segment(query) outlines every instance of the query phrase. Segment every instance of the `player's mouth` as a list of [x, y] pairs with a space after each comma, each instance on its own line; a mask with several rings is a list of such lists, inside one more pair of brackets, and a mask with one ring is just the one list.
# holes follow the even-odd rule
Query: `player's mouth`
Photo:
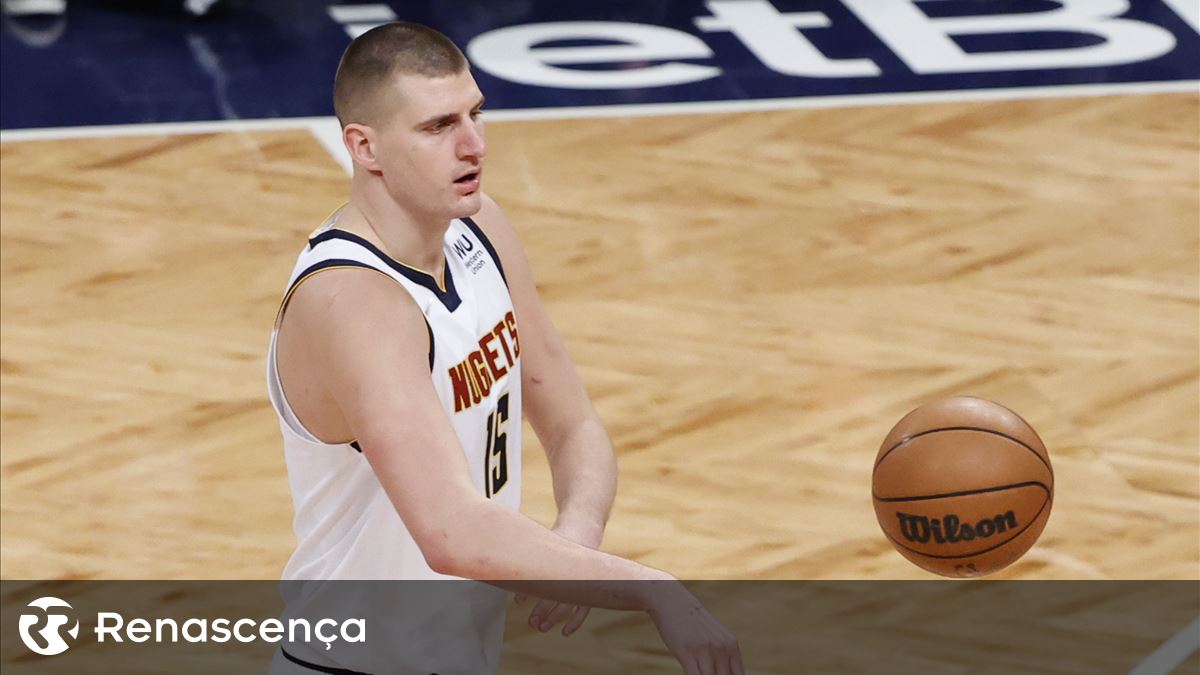
[[456, 186], [458, 191], [462, 195], [468, 195], [473, 193], [479, 189], [482, 169], [478, 168], [464, 174], [453, 181]]

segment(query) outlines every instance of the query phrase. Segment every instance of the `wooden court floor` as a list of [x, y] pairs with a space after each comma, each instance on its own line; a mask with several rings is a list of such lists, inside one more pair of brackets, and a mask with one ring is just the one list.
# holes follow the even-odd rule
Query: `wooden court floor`
[[[958, 392], [993, 398], [1021, 413], [1043, 435], [1058, 474], [1054, 511], [1037, 547], [999, 577], [1042, 579], [1200, 579], [1200, 142], [1200, 96], [1179, 94], [491, 124], [485, 185], [521, 230], [542, 291], [618, 448], [622, 484], [604, 548], [691, 579], [929, 579], [892, 550], [875, 523], [868, 482], [875, 451], [894, 421], [922, 402]], [[306, 130], [8, 142], [0, 146], [3, 187], [0, 203], [0, 423], [0, 578], [277, 578], [294, 542], [279, 433], [264, 390], [264, 354], [279, 295], [305, 235], [344, 199], [346, 175]], [[553, 518], [548, 470], [531, 432], [527, 435], [525, 512], [544, 523]]]

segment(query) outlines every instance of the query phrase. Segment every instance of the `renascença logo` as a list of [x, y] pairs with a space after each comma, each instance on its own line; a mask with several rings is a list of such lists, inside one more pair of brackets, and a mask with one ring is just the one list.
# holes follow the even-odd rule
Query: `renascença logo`
[[[29, 603], [28, 607], [40, 610], [36, 613], [23, 613], [19, 619], [19, 630], [21, 639], [28, 648], [38, 654], [48, 656], [56, 655], [66, 651], [71, 646], [62, 636], [63, 628], [73, 619], [62, 611], [50, 612], [51, 608], [66, 608], [66, 610], [73, 610], [72, 606], [63, 600], [54, 597], [46, 596], [37, 599]], [[78, 637], [79, 622], [75, 619], [73, 625], [65, 631], [73, 640]]]
[[[133, 618], [128, 620], [119, 613], [102, 611], [96, 614], [92, 629], [97, 642], [168, 643], [226, 643], [234, 640], [247, 644], [259, 640], [270, 643], [286, 642], [292, 644], [323, 643], [326, 650], [332, 649], [334, 642], [362, 643], [366, 642], [366, 620], [361, 618], [348, 618], [341, 620], [326, 618], [312, 621], [307, 618], [290, 618], [286, 620], [271, 618], [260, 620], [249, 618], [188, 618], [181, 621], [173, 618]], [[19, 619], [19, 630], [22, 641], [32, 651], [43, 656], [53, 656], [67, 651], [72, 645], [63, 637], [63, 631], [74, 640], [78, 639], [81, 623], [73, 617], [74, 607], [59, 598], [47, 596], [29, 602], [28, 607], [37, 611], [22, 614]]]

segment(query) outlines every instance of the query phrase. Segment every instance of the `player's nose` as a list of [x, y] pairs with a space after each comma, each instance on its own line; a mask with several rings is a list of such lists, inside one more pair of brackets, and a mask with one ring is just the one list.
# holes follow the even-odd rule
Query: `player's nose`
[[458, 147], [458, 155], [460, 159], [475, 158], [483, 158], [487, 152], [487, 146], [481, 129], [473, 125], [466, 125], [459, 140]]

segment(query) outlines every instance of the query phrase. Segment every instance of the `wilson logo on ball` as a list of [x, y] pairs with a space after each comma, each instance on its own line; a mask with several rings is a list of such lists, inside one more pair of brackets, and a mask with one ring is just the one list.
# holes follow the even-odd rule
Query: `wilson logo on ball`
[[899, 521], [902, 536], [910, 542], [927, 543], [932, 539], [938, 543], [954, 543], [988, 538], [1019, 526], [1014, 511], [1010, 510], [1005, 513], [991, 518], [984, 518], [974, 524], [962, 523], [957, 515], [949, 514], [940, 519], [908, 514], [900, 512], [896, 513]]

